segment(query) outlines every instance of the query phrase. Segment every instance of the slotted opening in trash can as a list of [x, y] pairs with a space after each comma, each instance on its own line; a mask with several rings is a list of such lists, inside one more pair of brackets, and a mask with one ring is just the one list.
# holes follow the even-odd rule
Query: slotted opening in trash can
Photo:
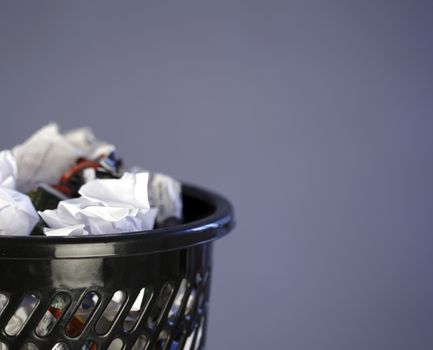
[[5, 333], [10, 336], [15, 336], [19, 334], [26, 324], [32, 315], [37, 306], [39, 301], [37, 297], [33, 294], [26, 294], [23, 298], [20, 304], [14, 314], [9, 321], [5, 328]]
[[64, 292], [56, 294], [47, 310], [38, 325], [36, 329], [36, 334], [41, 337], [44, 337], [50, 334], [62, 317], [69, 305], [71, 300], [70, 296]]
[[55, 344], [52, 348], [52, 350], [69, 350], [69, 348], [66, 344], [62, 342], [59, 342]]
[[69, 321], [66, 328], [66, 334], [72, 338], [77, 338], [83, 331], [89, 319], [92, 315], [99, 301], [99, 297], [97, 293], [93, 291], [86, 293], [83, 299], [75, 313]]
[[8, 302], [8, 298], [6, 294], [0, 293], [0, 317], [3, 311], [6, 307]]
[[205, 323], [205, 319], [206, 318], [202, 317], [197, 331], [197, 335], [195, 341], [195, 345], [194, 350], [198, 350], [199, 349], [201, 344], [204, 331]]
[[172, 341], [176, 349], [181, 349], [181, 346], [184, 341], [186, 336], [186, 332], [185, 328], [181, 328], [177, 330], [177, 332]]
[[139, 293], [129, 311], [127, 316], [124, 321], [123, 325], [124, 331], [131, 332], [135, 328], [138, 322], [146, 310], [149, 305], [152, 296], [152, 292], [150, 288], [145, 287], [141, 289]]
[[115, 338], [110, 344], [107, 350], [122, 350], [124, 348], [124, 344], [123, 340], [119, 338]]
[[156, 342], [155, 346], [155, 350], [166, 350], [167, 348], [170, 335], [168, 331], [166, 330], [162, 330], [158, 336], [157, 342]]
[[192, 289], [188, 298], [187, 304], [186, 307], [185, 314], [187, 317], [191, 317], [193, 313], [194, 308], [197, 297], [197, 291], [194, 289]]
[[184, 344], [183, 349], [184, 350], [193, 350], [194, 343], [194, 339], [197, 333], [198, 329], [197, 325], [187, 338]]
[[165, 283], [161, 289], [159, 294], [156, 300], [153, 304], [147, 321], [148, 327], [152, 329], [156, 327], [162, 318], [165, 310], [169, 302], [171, 296], [173, 292], [173, 287], [171, 283]]
[[183, 278], [180, 284], [174, 300], [168, 314], [168, 318], [169, 322], [174, 323], [179, 313], [179, 311], [182, 305], [185, 298], [185, 295], [189, 284], [187, 279]]
[[116, 318], [120, 311], [126, 300], [126, 292], [119, 290], [114, 293], [109, 303], [105, 309], [96, 326], [96, 332], [99, 334], [103, 334], [109, 331], [110, 328], [113, 323], [114, 319]]
[[147, 347], [149, 343], [149, 341], [148, 337], [144, 334], [143, 334], [138, 337], [131, 350], [147, 350]]

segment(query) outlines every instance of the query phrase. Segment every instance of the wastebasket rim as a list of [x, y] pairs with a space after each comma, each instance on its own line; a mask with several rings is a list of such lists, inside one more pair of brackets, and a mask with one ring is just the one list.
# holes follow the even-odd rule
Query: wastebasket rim
[[74, 259], [108, 257], [116, 257], [156, 253], [184, 248], [213, 241], [226, 235], [234, 226], [234, 213], [233, 208], [229, 201], [222, 196], [211, 191], [185, 183], [182, 186], [183, 195], [204, 202], [215, 209], [208, 216], [188, 223], [150, 230], [124, 234], [113, 234], [89, 236], [54, 237], [36, 236], [0, 236], [0, 259], [28, 259], [32, 260], [43, 259]]

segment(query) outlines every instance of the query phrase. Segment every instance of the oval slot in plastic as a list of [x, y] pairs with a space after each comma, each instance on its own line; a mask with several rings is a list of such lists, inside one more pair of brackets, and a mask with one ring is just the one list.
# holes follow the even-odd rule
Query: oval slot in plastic
[[47, 336], [52, 331], [63, 315], [70, 303], [71, 299], [69, 295], [63, 292], [56, 294], [47, 310], [38, 325], [36, 329], [36, 334], [41, 337]]
[[152, 294], [150, 288], [142, 288], [139, 293], [132, 306], [126, 318], [125, 318], [123, 327], [125, 331], [129, 332], [134, 329], [139, 319], [143, 314], [146, 310], [149, 304]]
[[105, 309], [96, 326], [96, 332], [99, 334], [104, 334], [108, 332], [114, 320], [117, 316], [123, 305], [126, 299], [126, 293], [122, 291], [116, 291], [113, 296], [109, 303]]
[[122, 350], [124, 348], [124, 344], [122, 339], [118, 338], [115, 338], [110, 344], [107, 350]]
[[6, 334], [10, 336], [15, 336], [19, 334], [33, 313], [39, 301], [37, 297], [33, 294], [26, 294], [20, 304], [15, 313], [11, 318], [5, 328]]
[[197, 332], [197, 337], [196, 337], [194, 350], [198, 350], [200, 347], [204, 331], [205, 323], [205, 319], [203, 316], [200, 322], [200, 325]]
[[81, 303], [79, 307], [69, 321], [66, 327], [66, 332], [69, 337], [75, 338], [79, 336], [83, 331], [88, 321], [99, 301], [99, 297], [96, 292], [91, 291], [86, 294]]
[[[8, 298], [7, 295], [0, 293], [0, 315], [1, 315], [3, 311], [6, 307], [8, 302]], [[1, 350], [1, 347], [0, 349]]]
[[157, 326], [161, 319], [165, 310], [168, 305], [171, 296], [173, 292], [173, 287], [170, 283], [166, 283], [161, 289], [160, 293], [159, 293], [158, 297], [152, 306], [147, 322], [149, 327], [153, 329]]
[[52, 350], [69, 350], [68, 346], [64, 343], [60, 342], [58, 343], [56, 343], [52, 348]]
[[166, 350], [167, 346], [168, 346], [169, 334], [166, 330], [162, 330], [164, 331], [161, 331], [158, 337], [157, 341], [155, 345], [155, 350]]
[[178, 290], [172, 305], [169, 311], [168, 316], [168, 320], [173, 323], [174, 323], [178, 315], [179, 311], [181, 307], [188, 287], [188, 282], [186, 279], [182, 279]]
[[189, 295], [186, 307], [185, 314], [188, 317], [192, 316], [194, 309], [195, 304], [197, 297], [197, 293], [195, 289], [192, 289], [190, 295]]
[[131, 349], [132, 350], [146, 350], [149, 343], [149, 340], [147, 336], [143, 334], [139, 336]]

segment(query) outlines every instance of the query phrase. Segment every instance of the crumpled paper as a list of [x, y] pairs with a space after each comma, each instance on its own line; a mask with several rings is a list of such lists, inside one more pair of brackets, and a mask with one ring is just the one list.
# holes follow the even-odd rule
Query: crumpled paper
[[158, 224], [162, 224], [166, 220], [170, 218], [175, 218], [182, 221], [182, 215], [181, 183], [170, 176], [160, 173], [152, 173], [149, 182], [148, 190], [149, 196], [149, 202], [152, 207], [157, 207], [158, 209], [157, 220]]
[[39, 220], [39, 218], [29, 197], [26, 195], [15, 190], [15, 186], [17, 171], [17, 166], [14, 158], [11, 152], [7, 150], [0, 152], [0, 235], [29, 235]]
[[70, 131], [63, 135], [59, 131], [58, 126], [54, 123], [50, 123], [39, 130], [23, 143], [14, 147], [12, 151], [17, 163], [17, 189], [23, 192], [27, 192], [33, 189], [40, 183], [55, 183], [66, 170], [74, 164], [78, 157], [83, 157], [93, 159], [102, 155], [111, 153], [115, 148], [114, 146], [97, 140], [95, 136], [90, 128], [81, 128]]
[[83, 152], [85, 153], [86, 158], [91, 159], [95, 159], [99, 157], [104, 155], [108, 155], [114, 151], [115, 151], [115, 146], [102, 141], [98, 140], [94, 134], [91, 128], [87, 127], [83, 127], [69, 131], [64, 134], [65, 139]]
[[0, 152], [0, 186], [10, 189], [15, 189], [16, 185], [17, 169], [15, 158], [9, 150], [5, 150]]
[[157, 212], [157, 208], [150, 208], [147, 192], [148, 173], [126, 173], [119, 179], [93, 179], [81, 187], [79, 191], [80, 197], [61, 201], [56, 210], [47, 210], [38, 213], [49, 227], [44, 229], [44, 233], [48, 236], [89, 235], [108, 234], [149, 230], [153, 228]]
[[0, 187], [0, 235], [29, 235], [39, 220], [39, 218], [28, 196], [17, 191], [8, 188]]
[[[179, 221], [183, 221], [183, 211], [182, 190], [181, 182], [163, 173], [149, 172], [150, 176], [149, 175], [148, 192], [150, 206], [158, 208], [158, 212], [156, 222], [160, 225], [164, 223], [168, 219], [176, 219]], [[130, 168], [130, 172], [137, 174], [141, 172], [148, 172], [148, 171], [138, 166]]]

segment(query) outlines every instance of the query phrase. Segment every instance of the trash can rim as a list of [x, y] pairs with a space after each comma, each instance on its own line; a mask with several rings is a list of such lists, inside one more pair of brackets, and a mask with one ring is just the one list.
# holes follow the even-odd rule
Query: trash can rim
[[119, 257], [146, 254], [152, 254], [184, 248], [213, 241], [228, 234], [235, 225], [233, 208], [229, 201], [217, 193], [190, 184], [182, 183], [182, 189], [183, 195], [192, 199], [202, 201], [204, 205], [210, 205], [214, 210], [205, 217], [188, 223], [150, 230], [131, 233], [73, 237], [18, 236], [0, 236], [0, 259], [38, 260], [55, 259], [73, 259], [115, 257]]

